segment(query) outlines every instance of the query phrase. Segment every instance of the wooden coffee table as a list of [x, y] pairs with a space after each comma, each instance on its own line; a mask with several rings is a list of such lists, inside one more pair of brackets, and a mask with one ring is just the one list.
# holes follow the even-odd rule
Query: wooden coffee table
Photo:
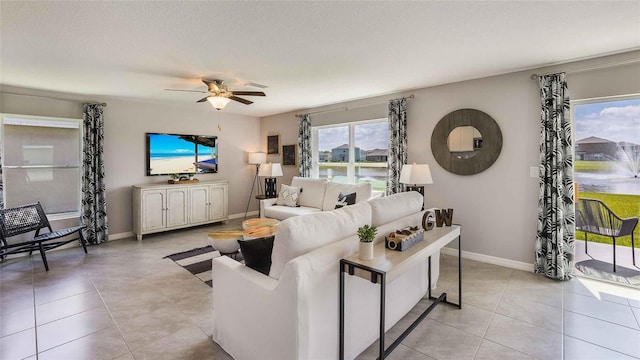
[[256, 226], [247, 228], [243, 232], [243, 240], [250, 240], [267, 237], [274, 236], [277, 230], [277, 226]]

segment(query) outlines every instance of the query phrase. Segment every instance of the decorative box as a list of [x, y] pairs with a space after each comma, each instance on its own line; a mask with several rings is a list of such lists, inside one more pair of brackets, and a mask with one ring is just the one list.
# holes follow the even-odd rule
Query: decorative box
[[407, 227], [403, 229], [393, 232], [389, 234], [385, 237], [385, 247], [391, 250], [404, 251], [418, 242], [423, 240], [423, 236], [424, 230], [416, 226], [414, 227]]

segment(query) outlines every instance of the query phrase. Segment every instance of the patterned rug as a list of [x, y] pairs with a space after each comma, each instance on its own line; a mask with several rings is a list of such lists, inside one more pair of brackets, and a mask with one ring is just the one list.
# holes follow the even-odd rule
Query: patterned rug
[[211, 246], [205, 246], [207, 247], [198, 248], [170, 255], [163, 257], [170, 259], [190, 272], [211, 287], [212, 285], [212, 259], [222, 255]]

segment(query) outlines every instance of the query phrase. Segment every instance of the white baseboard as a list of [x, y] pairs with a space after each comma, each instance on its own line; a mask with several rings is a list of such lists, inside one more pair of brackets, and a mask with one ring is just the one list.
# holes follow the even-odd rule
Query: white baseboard
[[[533, 272], [534, 266], [531, 262], [531, 264], [492, 256], [483, 254], [466, 251], [461, 251], [462, 258], [468, 259], [481, 262], [505, 267], [529, 272]], [[458, 249], [445, 247], [441, 249], [443, 253], [447, 255], [458, 256]]]
[[114, 234], [109, 234], [108, 239], [108, 241], [117, 240], [127, 238], [135, 237], [135, 234], [131, 231], [127, 232], [126, 232]]
[[[245, 216], [244, 212], [239, 214], [233, 214], [229, 215], [229, 219], [232, 220], [230, 219], [244, 218]], [[259, 215], [259, 211], [257, 209], [256, 211], [252, 211], [247, 213], [247, 217], [257, 215], [255, 216]]]

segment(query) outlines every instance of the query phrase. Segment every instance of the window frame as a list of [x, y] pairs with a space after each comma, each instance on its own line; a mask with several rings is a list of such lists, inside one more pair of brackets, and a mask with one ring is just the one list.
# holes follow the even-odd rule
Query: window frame
[[[3, 145], [7, 143], [4, 138], [5, 134], [5, 119], [13, 119], [18, 120], [22, 119], [39, 121], [44, 123], [48, 122], [52, 125], [58, 122], [74, 123], [78, 125], [78, 166], [63, 166], [66, 168], [75, 168], [79, 169], [79, 176], [77, 184], [78, 201], [77, 206], [78, 211], [46, 214], [49, 220], [61, 220], [78, 218], [81, 214], [82, 194], [83, 152], [84, 148], [84, 127], [82, 118], [70, 118], [47, 116], [28, 115], [22, 114], [0, 113], [0, 140], [1, 144], [0, 154], [1, 158], [0, 165], [3, 169], [11, 169], [28, 168], [24, 166], [12, 166], [8, 167], [4, 165], [6, 151]], [[5, 171], [2, 171], [2, 182], [3, 186], [2, 197], [3, 202], [6, 206], [6, 190]], [[54, 165], [38, 165], [37, 168], [49, 168], [54, 169], [63, 167]]]
[[312, 178], [319, 178], [319, 171], [320, 167], [319, 154], [320, 152], [319, 147], [318, 134], [319, 130], [323, 129], [341, 127], [348, 127], [349, 162], [332, 162], [332, 166], [343, 167], [347, 168], [347, 183], [351, 184], [355, 184], [355, 179], [356, 169], [363, 166], [370, 167], [388, 168], [388, 157], [386, 162], [377, 162], [373, 163], [365, 162], [355, 162], [355, 127], [357, 126], [376, 123], [386, 123], [388, 126], [388, 118], [375, 118], [377, 119], [362, 120], [324, 125], [312, 126], [312, 170], [311, 174]]

